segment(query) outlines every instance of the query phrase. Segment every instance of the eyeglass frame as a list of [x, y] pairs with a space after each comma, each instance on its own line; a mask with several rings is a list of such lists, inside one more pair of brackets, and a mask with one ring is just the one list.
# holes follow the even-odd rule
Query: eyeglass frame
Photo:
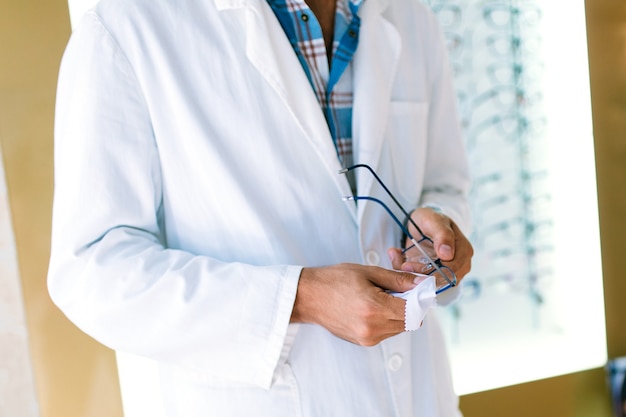
[[[456, 275], [450, 267], [443, 265], [440, 258], [432, 259], [420, 244], [426, 241], [434, 246], [433, 240], [425, 234], [412, 218], [408, 212], [401, 204], [372, 168], [366, 164], [356, 164], [339, 170], [339, 174], [347, 174], [348, 172], [358, 168], [366, 168], [373, 176], [386, 193], [405, 216], [406, 223], [401, 222], [386, 204], [381, 200], [375, 197], [354, 195], [342, 197], [344, 201], [352, 201], [365, 200], [374, 202], [382, 206], [403, 232], [403, 242], [408, 238], [413, 244], [407, 247], [403, 244], [402, 254], [404, 254], [414, 247], [418, 249], [427, 261], [426, 267], [432, 269], [425, 275], [432, 275], [437, 272], [444, 278], [447, 283], [442, 287], [434, 291], [438, 294], [456, 286], [458, 282]], [[408, 223], [414, 226], [417, 231], [421, 236], [421, 240], [416, 240], [409, 230]], [[444, 270], [449, 271], [450, 277]]]

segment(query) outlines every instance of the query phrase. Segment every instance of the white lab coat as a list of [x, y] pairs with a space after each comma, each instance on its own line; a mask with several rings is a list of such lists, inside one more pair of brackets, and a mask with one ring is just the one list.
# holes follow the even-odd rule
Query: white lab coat
[[[55, 190], [49, 288], [53, 300], [79, 328], [109, 347], [152, 359], [159, 364], [164, 403], [170, 416], [265, 416], [269, 417], [458, 416], [458, 400], [453, 392], [443, 340], [435, 320], [427, 320], [420, 331], [401, 334], [368, 349], [342, 341], [319, 326], [288, 324], [302, 267], [348, 262], [390, 266], [385, 249], [399, 244], [400, 231], [378, 205], [342, 201], [351, 191], [339, 163], [325, 120], [305, 75], [280, 26], [265, 0], [104, 0], [82, 18], [69, 43], [60, 71], [55, 132]], [[416, 0], [366, 0], [361, 11], [362, 24], [358, 50], [354, 58], [354, 160], [371, 165], [409, 209], [426, 203], [436, 204], [466, 229], [468, 174], [442, 37], [431, 14]], [[367, 171], [357, 171], [358, 193], [386, 199]]]

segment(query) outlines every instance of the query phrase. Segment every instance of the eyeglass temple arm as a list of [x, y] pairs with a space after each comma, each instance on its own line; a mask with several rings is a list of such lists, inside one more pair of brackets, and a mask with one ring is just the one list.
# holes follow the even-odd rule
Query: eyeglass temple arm
[[415, 240], [406, 227], [389, 208], [384, 202], [374, 197], [366, 196], [361, 196], [355, 195], [357, 196], [347, 196], [343, 197], [343, 201], [350, 201], [367, 200], [375, 202], [382, 206], [387, 212], [391, 217], [398, 225], [411, 241]]
[[[366, 164], [358, 164], [342, 169], [338, 173], [344, 174], [354, 169], [359, 168], [365, 168], [369, 171], [384, 190], [406, 217], [407, 221], [411, 223], [422, 236], [426, 236], [421, 230], [420, 228], [414, 221], [409, 214], [400, 203], [393, 194], [370, 166]], [[412, 238], [408, 232], [406, 227], [401, 223], [401, 227], [404, 233], [410, 238]], [[386, 206], [384, 203], [380, 202], [394, 218], [397, 222], [397, 219]]]
[[433, 267], [437, 269], [440, 264], [434, 260], [430, 257], [416, 240], [410, 233], [405, 225], [404, 226], [397, 217], [389, 208], [384, 202], [376, 198], [368, 196], [360, 196], [349, 196], [343, 197], [343, 201], [350, 201], [367, 200], [375, 202], [382, 206], [397, 224], [410, 240], [417, 249], [419, 250], [429, 263], [431, 263]]

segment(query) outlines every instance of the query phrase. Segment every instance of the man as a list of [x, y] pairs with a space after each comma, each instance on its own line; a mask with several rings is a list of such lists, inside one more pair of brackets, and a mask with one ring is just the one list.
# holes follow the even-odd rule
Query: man
[[[413, 290], [423, 265], [405, 258], [397, 246], [403, 233], [381, 206], [368, 200], [344, 201], [344, 196], [370, 196], [389, 202], [389, 198], [367, 169], [338, 173], [353, 163], [370, 164], [406, 207], [416, 208], [411, 216], [433, 241], [438, 257], [461, 278], [469, 271], [472, 248], [460, 229], [466, 229], [468, 176], [443, 41], [432, 14], [414, 0], [317, 1], [219, 0], [102, 0], [76, 27], [61, 65], [55, 133], [55, 200], [49, 285], [52, 298], [75, 324], [108, 347], [156, 360], [167, 416], [459, 416], [458, 401], [453, 392], [442, 337], [435, 320], [428, 316], [419, 330], [405, 333], [405, 301], [389, 293]], [[444, 294], [454, 299], [456, 287]]]

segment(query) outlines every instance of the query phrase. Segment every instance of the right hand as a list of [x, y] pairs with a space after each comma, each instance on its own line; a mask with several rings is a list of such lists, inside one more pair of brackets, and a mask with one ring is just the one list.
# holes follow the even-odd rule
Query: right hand
[[353, 264], [340, 264], [332, 266], [302, 269], [291, 320], [292, 322], [311, 323], [321, 325], [336, 336], [353, 343], [364, 346], [372, 346], [405, 330], [405, 300], [393, 296], [385, 291], [404, 292], [413, 289], [421, 279], [410, 273], [388, 270], [383, 268]]

